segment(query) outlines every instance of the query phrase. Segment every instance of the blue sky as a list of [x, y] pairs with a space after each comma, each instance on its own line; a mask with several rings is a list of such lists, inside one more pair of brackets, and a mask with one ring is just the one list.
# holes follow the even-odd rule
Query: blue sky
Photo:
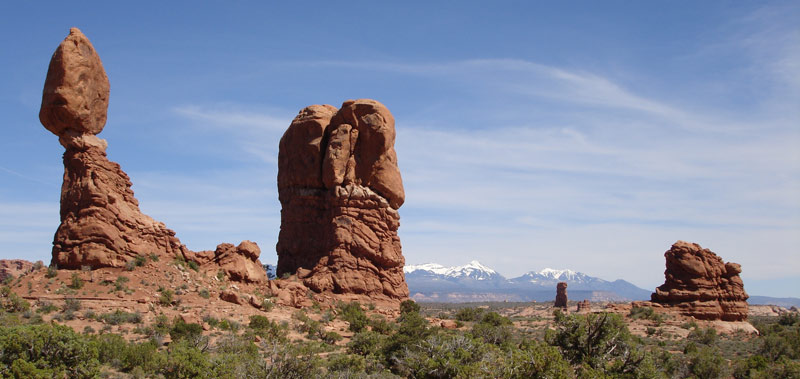
[[340, 104], [347, 99], [374, 98], [386, 104], [396, 117], [398, 158], [406, 189], [400, 232], [407, 263], [461, 264], [476, 259], [509, 277], [546, 267], [569, 268], [611, 280], [621, 277], [649, 290], [663, 282], [664, 252], [678, 239], [701, 243], [727, 260], [743, 264], [745, 287], [751, 294], [800, 297], [800, 30], [798, 2], [396, 2], [280, 2], [137, 2], [5, 2], [0, 5], [0, 20], [5, 27], [0, 54], [0, 118], [5, 133], [0, 146], [0, 258], [49, 259], [53, 233], [57, 227], [63, 148], [38, 122], [38, 109], [49, 57], [73, 25], [87, 34], [102, 58], [112, 86], [108, 122], [100, 136], [109, 142], [108, 155], [130, 175], [143, 211], [171, 227], [191, 250], [213, 249], [219, 242], [257, 241], [265, 263], [277, 261], [274, 249], [280, 224], [276, 185], [278, 140], [296, 113], [308, 104]]

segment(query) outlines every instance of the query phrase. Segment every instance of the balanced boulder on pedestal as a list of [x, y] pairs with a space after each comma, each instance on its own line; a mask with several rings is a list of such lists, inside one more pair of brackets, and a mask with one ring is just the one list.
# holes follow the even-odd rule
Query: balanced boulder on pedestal
[[53, 54], [46, 78], [39, 117], [44, 126], [59, 137], [59, 141], [66, 149], [63, 158], [65, 170], [61, 196], [60, 224], [54, 238], [51, 262], [62, 268], [101, 267], [121, 267], [137, 256], [154, 254], [169, 257], [182, 256], [186, 249], [175, 236], [174, 232], [140, 211], [128, 177], [117, 164], [108, 160], [106, 154], [107, 142], [95, 136], [102, 131], [106, 121], [109, 95], [109, 83], [100, 59], [89, 40], [76, 28], [71, 28], [70, 33]]

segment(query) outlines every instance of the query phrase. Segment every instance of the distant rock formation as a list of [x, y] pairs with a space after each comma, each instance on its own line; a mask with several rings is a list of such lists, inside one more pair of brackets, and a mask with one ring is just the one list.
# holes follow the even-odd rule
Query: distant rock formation
[[59, 137], [59, 142], [66, 150], [63, 157], [65, 169], [61, 197], [61, 221], [54, 238], [51, 262], [60, 268], [77, 269], [88, 266], [94, 269], [105, 267], [123, 267], [140, 256], [156, 256], [167, 259], [183, 259], [211, 266], [208, 270], [215, 271], [220, 268], [232, 280], [257, 283], [266, 282], [266, 275], [258, 259], [261, 250], [251, 241], [244, 241], [237, 248], [230, 244], [220, 244], [214, 252], [192, 252], [183, 245], [171, 229], [141, 212], [131, 187], [131, 181], [118, 164], [108, 160], [106, 154], [107, 142], [95, 136], [102, 131], [106, 123], [109, 94], [109, 83], [101, 61], [92, 44], [77, 28], [71, 28], [70, 33], [58, 47], [52, 57], [45, 82], [39, 118], [44, 127]]
[[281, 138], [279, 152], [278, 188], [281, 205], [281, 228], [276, 248], [278, 254], [277, 275], [296, 274], [303, 284], [317, 293], [356, 294], [393, 299], [406, 299], [409, 293], [403, 274], [404, 259], [398, 234], [399, 216], [397, 210], [404, 202], [404, 191], [394, 148], [395, 135], [394, 118], [386, 107], [374, 100], [347, 100], [340, 109], [327, 105], [313, 105], [301, 110]]
[[741, 265], [730, 262], [726, 263], [712, 251], [702, 248], [699, 244], [677, 241], [665, 254], [666, 260], [665, 283], [657, 288], [650, 298], [652, 302], [676, 308], [683, 314], [706, 320], [742, 321], [747, 319], [748, 312], [747, 295], [740, 277]]
[[[9, 277], [13, 278], [17, 278], [30, 272], [34, 270], [34, 263], [26, 260], [18, 259], [0, 259], [0, 283], [4, 282]], [[41, 266], [41, 262], [37, 262]]]
[[591, 304], [589, 300], [588, 299], [584, 299], [583, 301], [577, 303], [577, 306], [576, 311], [579, 312], [587, 312], [591, 310]]
[[568, 297], [567, 296], [567, 282], [559, 282], [557, 285], [557, 292], [555, 300], [554, 307], [561, 308], [567, 308]]

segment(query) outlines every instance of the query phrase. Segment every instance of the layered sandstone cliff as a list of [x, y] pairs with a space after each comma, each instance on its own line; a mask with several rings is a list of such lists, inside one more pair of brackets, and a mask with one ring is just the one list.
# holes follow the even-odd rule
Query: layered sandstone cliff
[[296, 274], [305, 286], [319, 293], [356, 294], [394, 299], [407, 298], [408, 291], [403, 272], [404, 260], [398, 235], [399, 217], [397, 210], [404, 202], [404, 192], [394, 147], [395, 136], [394, 119], [386, 107], [377, 101], [364, 99], [346, 101], [339, 110], [329, 105], [314, 105], [301, 110], [280, 140], [278, 181], [279, 197], [282, 206], [280, 235], [277, 245], [278, 260], [277, 273], [279, 277], [285, 273]]
[[740, 277], [741, 265], [730, 262], [726, 263], [712, 251], [702, 248], [699, 244], [677, 241], [665, 254], [666, 262], [665, 283], [657, 288], [651, 297], [652, 302], [675, 308], [684, 314], [705, 320], [741, 321], [747, 319], [748, 310], [747, 295]]

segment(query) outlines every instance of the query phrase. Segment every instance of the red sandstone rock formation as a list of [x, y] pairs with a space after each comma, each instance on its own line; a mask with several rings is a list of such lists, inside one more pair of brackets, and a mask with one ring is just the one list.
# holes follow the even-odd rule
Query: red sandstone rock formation
[[[34, 263], [26, 260], [16, 259], [2, 259], [0, 262], [0, 282], [4, 281], [9, 277], [13, 278], [17, 278], [30, 272], [33, 271]], [[41, 268], [41, 261], [39, 261], [40, 266]]]
[[40, 120], [45, 127], [59, 137], [59, 142], [67, 149], [63, 156], [65, 169], [61, 198], [61, 223], [54, 237], [52, 262], [61, 268], [104, 267], [121, 267], [138, 256], [156, 255], [166, 259], [182, 258], [205, 266], [206, 271], [222, 270], [231, 280], [263, 284], [268, 280], [259, 260], [260, 250], [255, 243], [246, 240], [236, 247], [231, 244], [220, 244], [215, 251], [193, 252], [184, 247], [171, 229], [141, 212], [131, 187], [131, 181], [118, 164], [108, 160], [106, 153], [107, 142], [95, 136], [102, 131], [106, 121], [109, 93], [109, 83], [99, 57], [88, 39], [76, 28], [71, 28], [70, 33], [53, 54], [44, 87], [40, 116]]
[[693, 243], [678, 241], [665, 254], [666, 260], [665, 283], [657, 288], [651, 296], [652, 302], [676, 308], [683, 314], [706, 320], [742, 321], [747, 319], [748, 310], [747, 295], [744, 290], [743, 283], [739, 276], [741, 265], [729, 262], [725, 263], [721, 258], [711, 251]]
[[404, 262], [398, 235], [399, 217], [397, 210], [404, 201], [404, 192], [394, 147], [395, 133], [393, 117], [386, 107], [375, 100], [346, 101], [339, 110], [329, 105], [314, 105], [301, 110], [280, 140], [278, 181], [279, 197], [282, 205], [281, 227], [277, 249], [278, 257], [277, 274], [295, 273], [305, 286], [319, 293], [356, 294], [393, 299], [403, 299], [409, 296], [402, 269]]
[[214, 269], [218, 268], [224, 272], [229, 279], [236, 281], [254, 283], [266, 283], [268, 279], [265, 270], [258, 259], [261, 252], [260, 249], [255, 242], [245, 240], [237, 246], [229, 243], [223, 243], [218, 245], [215, 251], [210, 251], [188, 252], [185, 259], [196, 262], [202, 266], [210, 266]]
[[66, 151], [63, 157], [65, 169], [61, 198], [61, 223], [54, 237], [52, 262], [62, 268], [98, 267], [121, 267], [138, 255], [156, 254], [169, 257], [181, 255], [187, 250], [166, 226], [141, 213], [131, 187], [130, 179], [117, 164], [108, 160], [106, 154], [107, 142], [95, 136], [105, 126], [109, 92], [109, 83], [99, 57], [88, 39], [76, 28], [71, 28], [70, 33], [53, 54], [45, 83], [39, 119], [45, 127], [58, 136]]
[[568, 297], [567, 296], [567, 282], [559, 282], [557, 285], [557, 292], [555, 300], [554, 307], [567, 308]]
[[579, 312], [587, 312], [591, 310], [591, 304], [589, 300], [588, 299], [584, 299], [583, 301], [577, 303], [577, 306], [576, 311]]

